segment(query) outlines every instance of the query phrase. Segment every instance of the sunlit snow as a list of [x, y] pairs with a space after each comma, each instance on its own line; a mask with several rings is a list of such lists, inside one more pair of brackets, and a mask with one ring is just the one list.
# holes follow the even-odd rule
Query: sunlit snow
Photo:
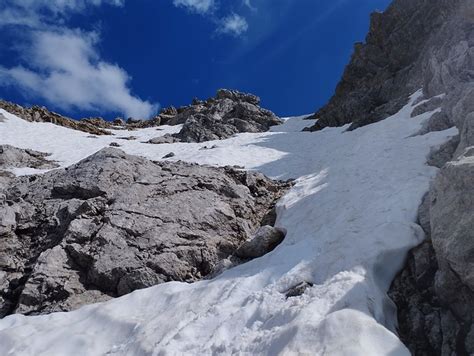
[[[49, 124], [26, 122], [0, 110], [9, 119], [0, 124], [0, 143], [52, 153], [51, 158], [67, 166], [114, 142], [118, 142], [126, 152], [157, 160], [169, 152], [177, 154], [172, 159], [219, 165], [237, 165], [262, 172], [270, 177], [282, 179], [295, 178], [297, 183], [278, 205], [278, 225], [288, 230], [287, 237], [277, 249], [265, 256], [229, 270], [214, 279], [191, 284], [172, 282], [145, 289], [105, 303], [88, 306], [73, 312], [34, 317], [15, 315], [0, 320], [0, 355], [296, 355], [410, 355], [396, 335], [395, 308], [385, 294], [392, 280], [402, 265], [407, 251], [424, 239], [423, 232], [415, 222], [419, 204], [437, 170], [424, 164], [431, 148], [439, 146], [457, 133], [456, 128], [420, 136], [415, 135], [432, 112], [410, 119], [414, 101], [422, 94], [418, 91], [399, 113], [383, 121], [349, 132], [346, 127], [328, 128], [315, 133], [301, 132], [302, 127], [315, 123], [292, 117], [271, 132], [259, 134], [241, 134], [228, 140], [193, 144], [174, 144], [154, 145], [142, 143], [155, 136], [176, 131], [179, 127], [152, 128], [130, 132], [116, 131], [116, 136], [92, 138], [85, 134]], [[314, 283], [301, 297], [286, 298], [283, 292], [303, 281]], [[117, 136], [136, 135], [137, 141], [118, 140]], [[201, 148], [216, 145], [214, 149]]]

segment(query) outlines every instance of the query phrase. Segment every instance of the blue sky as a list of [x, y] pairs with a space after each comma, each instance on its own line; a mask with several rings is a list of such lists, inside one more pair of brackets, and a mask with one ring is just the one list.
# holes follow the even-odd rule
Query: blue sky
[[171, 105], [178, 106], [190, 103], [193, 97], [204, 98], [212, 96], [218, 88], [230, 88], [254, 93], [261, 97], [263, 106], [282, 116], [310, 113], [325, 103], [332, 94], [352, 51], [354, 42], [364, 40], [368, 28], [370, 12], [387, 8], [390, 0], [1, 0], [0, 8], [0, 97], [23, 104], [40, 104], [75, 118], [98, 115], [111, 119], [118, 115], [148, 118], [160, 108]]

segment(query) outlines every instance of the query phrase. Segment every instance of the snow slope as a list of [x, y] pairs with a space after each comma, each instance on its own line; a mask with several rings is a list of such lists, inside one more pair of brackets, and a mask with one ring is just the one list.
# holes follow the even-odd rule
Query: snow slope
[[[456, 129], [414, 136], [432, 112], [410, 119], [414, 101], [422, 94], [417, 92], [406, 107], [393, 117], [351, 132], [345, 132], [345, 128], [330, 128], [314, 133], [300, 132], [301, 128], [313, 124], [300, 118], [290, 119], [272, 132], [257, 134], [242, 134], [228, 140], [196, 144], [149, 145], [138, 142], [157, 134], [155, 129], [135, 131], [131, 135], [140, 136], [140, 141], [122, 141], [125, 152], [158, 159], [172, 150], [176, 159], [219, 165], [228, 164], [258, 170], [273, 178], [297, 178], [297, 184], [278, 204], [278, 225], [287, 229], [287, 237], [279, 247], [268, 255], [227, 271], [215, 279], [189, 284], [173, 282], [142, 290], [106, 303], [88, 306], [73, 312], [34, 317], [15, 315], [0, 320], [0, 355], [297, 355], [410, 355], [395, 334], [395, 310], [386, 293], [391, 281], [402, 265], [407, 251], [423, 239], [423, 231], [415, 224], [418, 205], [437, 169], [425, 165], [427, 153], [456, 134]], [[26, 123], [6, 113], [8, 120], [0, 125], [0, 142], [49, 152], [64, 165], [70, 164], [117, 140], [109, 137], [92, 139], [81, 133], [47, 124]], [[315, 283], [302, 296], [286, 299], [283, 292], [303, 281]], [[219, 148], [199, 150], [215, 143]], [[177, 129], [167, 127], [162, 133]]]

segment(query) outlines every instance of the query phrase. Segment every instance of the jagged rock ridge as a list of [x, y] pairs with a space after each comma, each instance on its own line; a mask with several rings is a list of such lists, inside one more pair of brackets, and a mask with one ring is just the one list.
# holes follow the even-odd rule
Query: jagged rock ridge
[[474, 2], [470, 0], [395, 0], [384, 13], [372, 14], [370, 30], [365, 44], [356, 44], [355, 52], [331, 101], [312, 117], [319, 120], [311, 130], [318, 130], [328, 126], [338, 126], [351, 123], [351, 130], [383, 119], [397, 112], [406, 102], [408, 95], [422, 87], [424, 96], [413, 116], [438, 109], [418, 134], [423, 134], [456, 126], [460, 132], [460, 137], [454, 139], [428, 158], [428, 163], [441, 168], [420, 211], [420, 222], [427, 234], [427, 242], [410, 253], [406, 266], [394, 282], [390, 292], [399, 309], [400, 336], [414, 355], [460, 355], [474, 353], [474, 288], [472, 270], [474, 263], [474, 239], [471, 214], [474, 208], [474, 192], [472, 188], [472, 157], [474, 114]]
[[369, 33], [365, 42], [356, 44], [354, 53], [330, 102], [310, 118], [319, 120], [309, 131], [319, 130], [329, 126], [339, 126], [351, 123], [350, 130], [387, 118], [397, 112], [407, 101], [409, 95], [422, 87], [425, 101], [413, 112], [413, 116], [437, 110], [419, 133], [420, 135], [456, 126], [460, 132], [460, 137], [453, 139], [428, 158], [428, 163], [441, 168], [420, 211], [420, 222], [427, 234], [427, 241], [410, 253], [406, 266], [394, 282], [390, 294], [398, 306], [401, 338], [415, 355], [461, 355], [474, 353], [474, 288], [472, 271], [474, 264], [474, 239], [472, 217], [474, 194], [472, 183], [474, 130], [474, 2], [470, 0], [394, 0], [385, 12], [372, 14]]
[[228, 138], [238, 133], [247, 132], [265, 132], [272, 126], [277, 125], [283, 122], [270, 111], [259, 107], [260, 99], [252, 94], [241, 93], [237, 91], [220, 89], [214, 98], [210, 98], [204, 101], [194, 100], [192, 105], [178, 109], [168, 108], [160, 114], [160, 120], [162, 124], [174, 125], [183, 124], [181, 131], [173, 135], [167, 135], [150, 140], [150, 143], [155, 144], [179, 142], [203, 142], [213, 140], [218, 140]]
[[103, 119], [94, 119], [74, 120], [54, 112], [50, 111], [44, 107], [37, 106], [33, 106], [29, 108], [25, 108], [17, 104], [2, 100], [0, 100], [0, 108], [27, 121], [34, 122], [46, 122], [96, 135], [110, 135], [109, 131], [104, 129], [112, 126]]
[[[451, 83], [463, 76], [468, 77], [467, 66], [462, 74], [458, 69], [456, 78], [450, 78], [450, 67], [463, 64], [451, 62], [449, 67], [443, 67], [437, 57], [441, 50], [452, 50], [466, 38], [457, 38], [456, 43], [448, 37], [454, 35], [452, 28], [454, 18], [465, 11], [459, 11], [461, 4], [469, 7], [469, 1], [463, 0], [396, 0], [382, 13], [376, 12], [371, 15], [370, 29], [365, 42], [356, 44], [350, 63], [346, 68], [333, 96], [327, 104], [311, 117], [319, 121], [309, 130], [318, 130], [328, 126], [339, 126], [350, 123], [352, 129], [381, 120], [396, 113], [407, 101], [410, 94], [422, 87], [427, 98], [446, 92]], [[453, 48], [448, 49], [449, 43], [453, 44]], [[463, 37], [467, 34], [463, 30]]]
[[233, 90], [219, 89], [215, 97], [202, 101], [195, 98], [191, 105], [178, 108], [170, 107], [162, 109], [158, 115], [149, 120], [129, 118], [126, 122], [123, 118], [118, 118], [111, 122], [99, 117], [74, 120], [50, 111], [44, 107], [34, 106], [27, 108], [0, 99], [0, 108], [27, 121], [42, 122], [47, 122], [96, 135], [111, 135], [111, 129], [125, 129], [130, 130], [153, 127], [164, 125], [184, 125], [178, 134], [155, 138], [149, 141], [154, 144], [180, 142], [201, 142], [228, 138], [238, 133], [245, 132], [265, 132], [272, 126], [282, 124], [281, 120], [270, 111], [260, 107], [260, 98], [254, 95], [243, 93]]

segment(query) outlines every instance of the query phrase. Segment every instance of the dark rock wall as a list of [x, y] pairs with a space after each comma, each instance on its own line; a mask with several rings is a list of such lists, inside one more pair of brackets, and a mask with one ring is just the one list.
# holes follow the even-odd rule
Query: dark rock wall
[[319, 120], [311, 130], [318, 130], [328, 126], [338, 126], [351, 123], [351, 130], [383, 119], [397, 112], [407, 101], [409, 95], [422, 87], [425, 103], [418, 107], [414, 115], [441, 108], [424, 126], [419, 135], [456, 126], [460, 132], [459, 137], [442, 146], [439, 151], [427, 157], [428, 163], [441, 168], [420, 210], [420, 223], [427, 233], [427, 241], [410, 253], [405, 267], [393, 284], [390, 293], [398, 308], [400, 336], [414, 355], [461, 355], [474, 354], [474, 218], [474, 153], [474, 18], [474, 0], [394, 0], [385, 12], [372, 14], [369, 33], [364, 43], [356, 44], [354, 53], [331, 100], [312, 117]]
[[416, 62], [420, 72], [425, 98], [445, 94], [432, 100], [434, 105], [427, 103], [428, 111], [441, 106], [441, 111], [432, 117], [420, 134], [455, 126], [461, 131], [459, 137], [442, 146], [439, 152], [428, 157], [428, 163], [437, 166], [440, 170], [420, 211], [420, 223], [427, 233], [427, 241], [410, 253], [406, 266], [394, 282], [390, 292], [399, 309], [400, 335], [414, 355], [463, 355], [474, 354], [474, 284], [473, 280], [474, 262], [474, 193], [473, 187], [474, 168], [472, 156], [474, 111], [474, 2], [470, 0], [460, 0], [447, 2], [431, 1], [432, 13], [439, 12], [444, 20], [437, 30], [428, 38], [420, 57]]
[[[426, 56], [430, 57], [433, 46], [441, 45], [437, 37], [444, 37], [445, 25], [459, 7], [460, 0], [395, 0], [384, 13], [373, 13], [371, 17], [370, 29], [365, 42], [356, 44], [353, 55], [333, 96], [327, 105], [322, 108], [312, 117], [319, 120], [310, 130], [318, 130], [328, 126], [340, 126], [352, 122], [352, 129], [381, 120], [397, 112], [407, 101], [409, 95], [421, 88], [431, 75], [426, 69]], [[429, 96], [440, 89], [434, 85], [427, 93]]]

